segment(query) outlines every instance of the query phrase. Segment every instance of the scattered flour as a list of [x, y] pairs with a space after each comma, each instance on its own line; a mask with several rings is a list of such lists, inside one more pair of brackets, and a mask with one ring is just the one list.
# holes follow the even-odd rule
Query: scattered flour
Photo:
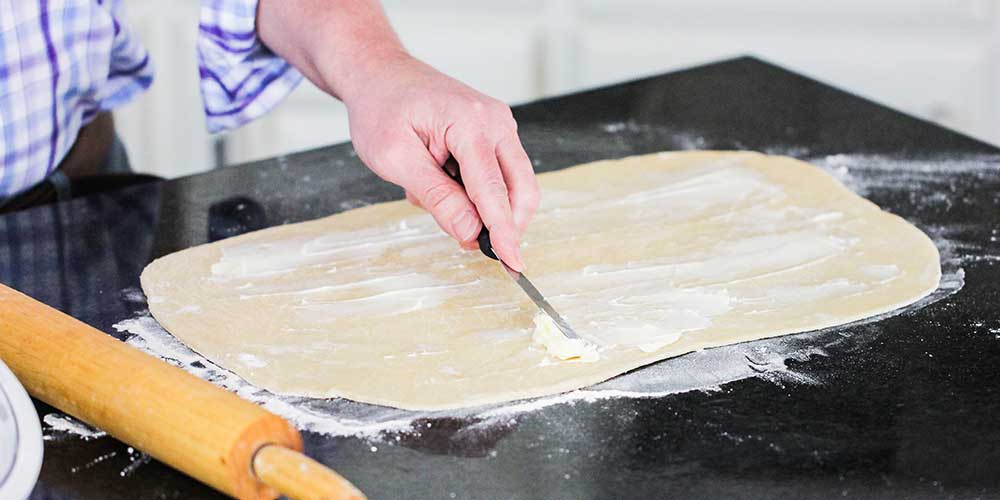
[[76, 436], [85, 440], [89, 440], [104, 437], [107, 433], [96, 429], [68, 415], [57, 413], [50, 413], [43, 417], [44, 428], [43, 439], [47, 441], [57, 439], [60, 437], [70, 435]]
[[[254, 386], [189, 349], [163, 329], [151, 316], [145, 314], [124, 320], [114, 325], [116, 331], [129, 333], [128, 343], [204, 379], [211, 381], [288, 419], [301, 429], [333, 436], [353, 436], [371, 439], [384, 439], [395, 433], [419, 432], [417, 423], [442, 418], [470, 420], [477, 427], [506, 424], [517, 415], [555, 405], [597, 401], [610, 398], [652, 398], [695, 390], [712, 391], [729, 382], [755, 377], [777, 383], [821, 383], [811, 375], [794, 371], [787, 365], [788, 360], [806, 361], [813, 356], [825, 356], [828, 347], [848, 341], [858, 343], [871, 341], [874, 331], [862, 329], [861, 335], [847, 335], [843, 327], [699, 351], [644, 367], [588, 388], [556, 395], [502, 404], [447, 411], [409, 411], [339, 399], [318, 399], [278, 395]], [[958, 291], [964, 284], [962, 269], [950, 257], [945, 260], [941, 287], [929, 296], [906, 308], [853, 324], [864, 325], [897, 314], [926, 306]], [[948, 255], [948, 243], [939, 240], [943, 255]]]
[[688, 131], [682, 131], [660, 125], [641, 124], [632, 120], [601, 124], [600, 129], [609, 134], [619, 137], [638, 137], [656, 138], [658, 142], [666, 140], [672, 150], [692, 150], [707, 149], [708, 144], [704, 136]]
[[[857, 345], [870, 342], [878, 336], [877, 322], [884, 318], [917, 310], [958, 292], [963, 287], [965, 276], [964, 263], [975, 261], [988, 253], [982, 242], [968, 241], [964, 227], [935, 225], [910, 218], [912, 222], [929, 234], [941, 253], [942, 279], [938, 290], [908, 307], [841, 327], [699, 351], [644, 367], [588, 388], [547, 397], [465, 409], [433, 412], [408, 411], [338, 399], [317, 399], [277, 395], [253, 386], [186, 347], [167, 332], [146, 312], [113, 325], [117, 331], [128, 333], [127, 342], [136, 347], [207, 380], [211, 381], [288, 419], [301, 429], [334, 436], [355, 436], [376, 440], [407, 433], [419, 433], [422, 426], [441, 418], [462, 419], [477, 427], [507, 424], [518, 415], [550, 406], [615, 398], [652, 398], [694, 390], [712, 391], [727, 383], [748, 378], [759, 378], [779, 384], [788, 383], [812, 384], [823, 383], [814, 376], [788, 368], [789, 361], [806, 361], [813, 356], [826, 356], [832, 347], [847, 343]], [[809, 159], [806, 151], [791, 150], [783, 153], [801, 156], [823, 167], [862, 196], [878, 190], [890, 190], [906, 194], [917, 207], [941, 202], [941, 193], [954, 193], [963, 181], [958, 177], [997, 175], [1000, 157], [949, 158], [942, 160], [909, 160], [867, 155], [838, 155]], [[637, 130], [642, 133], [641, 127], [630, 122], [606, 124], [603, 130], [612, 134]], [[705, 141], [691, 135], [692, 147]], [[946, 196], [953, 204], [963, 201]]]
[[[588, 388], [556, 395], [509, 403], [464, 409], [433, 412], [408, 411], [338, 399], [325, 400], [277, 395], [251, 385], [232, 373], [221, 368], [184, 346], [167, 332], [151, 316], [140, 316], [119, 322], [115, 327], [118, 331], [131, 333], [128, 343], [203, 378], [211, 381], [288, 419], [301, 429], [334, 436], [354, 436], [374, 439], [383, 438], [387, 434], [413, 432], [416, 423], [439, 418], [468, 419], [478, 426], [501, 425], [520, 414], [555, 405], [597, 401], [610, 398], [652, 398], [695, 390], [712, 391], [729, 382], [754, 377], [780, 384], [785, 382], [815, 384], [820, 382], [809, 375], [792, 371], [786, 364], [788, 360], [807, 361], [811, 356], [826, 356], [826, 347], [851, 339], [835, 329], [699, 351], [645, 367]], [[935, 293], [906, 309], [923, 307], [957, 291], [963, 283], [960, 269], [952, 269], [949, 280]], [[868, 323], [894, 314], [890, 313], [864, 321]]]

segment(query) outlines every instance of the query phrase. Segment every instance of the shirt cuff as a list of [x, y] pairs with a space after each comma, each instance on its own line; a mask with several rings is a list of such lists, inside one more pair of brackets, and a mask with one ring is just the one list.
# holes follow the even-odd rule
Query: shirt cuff
[[258, 0], [202, 0], [197, 44], [200, 84], [208, 131], [213, 133], [236, 128], [265, 114], [293, 90], [303, 77], [298, 71], [263, 45], [257, 34], [255, 23]]

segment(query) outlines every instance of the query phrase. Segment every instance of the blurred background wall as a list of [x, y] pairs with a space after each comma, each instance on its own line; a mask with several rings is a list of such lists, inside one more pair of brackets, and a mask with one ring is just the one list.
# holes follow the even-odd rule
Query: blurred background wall
[[[752, 54], [990, 142], [1000, 144], [1000, 3], [993, 0], [843, 0], [822, 3], [791, 0], [618, 0], [520, 0], [504, 1], [384, 0], [388, 14], [408, 49], [439, 69], [510, 104], [610, 83], [736, 55]], [[170, 177], [349, 140], [345, 107], [306, 82], [268, 116], [232, 133], [211, 138], [205, 131], [198, 88], [195, 53], [199, 0], [126, 0], [129, 22], [153, 55], [157, 78], [150, 92], [115, 114], [135, 169]]]

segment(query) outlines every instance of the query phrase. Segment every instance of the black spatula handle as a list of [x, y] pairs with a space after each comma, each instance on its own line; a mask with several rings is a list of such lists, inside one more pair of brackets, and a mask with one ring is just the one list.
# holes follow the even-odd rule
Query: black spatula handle
[[[486, 256], [495, 260], [499, 260], [493, 251], [491, 245], [490, 234], [488, 228], [484, 224], [477, 238], [478, 245], [482, 253]], [[444, 172], [453, 180], [464, 188], [464, 184], [462, 180], [459, 166], [454, 157], [449, 157], [443, 166]]]

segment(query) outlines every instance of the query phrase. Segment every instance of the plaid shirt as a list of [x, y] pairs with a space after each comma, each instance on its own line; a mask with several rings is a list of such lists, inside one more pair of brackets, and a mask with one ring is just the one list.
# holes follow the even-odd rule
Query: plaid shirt
[[[122, 22], [121, 0], [0, 0], [0, 200], [23, 191], [46, 179], [71, 148], [80, 129], [97, 114], [124, 104], [146, 89], [152, 81], [153, 71], [147, 52]], [[302, 76], [261, 44], [255, 30], [256, 0], [203, 0], [200, 18], [198, 52], [202, 94], [208, 129], [213, 132], [237, 127], [267, 112], [294, 88]]]

